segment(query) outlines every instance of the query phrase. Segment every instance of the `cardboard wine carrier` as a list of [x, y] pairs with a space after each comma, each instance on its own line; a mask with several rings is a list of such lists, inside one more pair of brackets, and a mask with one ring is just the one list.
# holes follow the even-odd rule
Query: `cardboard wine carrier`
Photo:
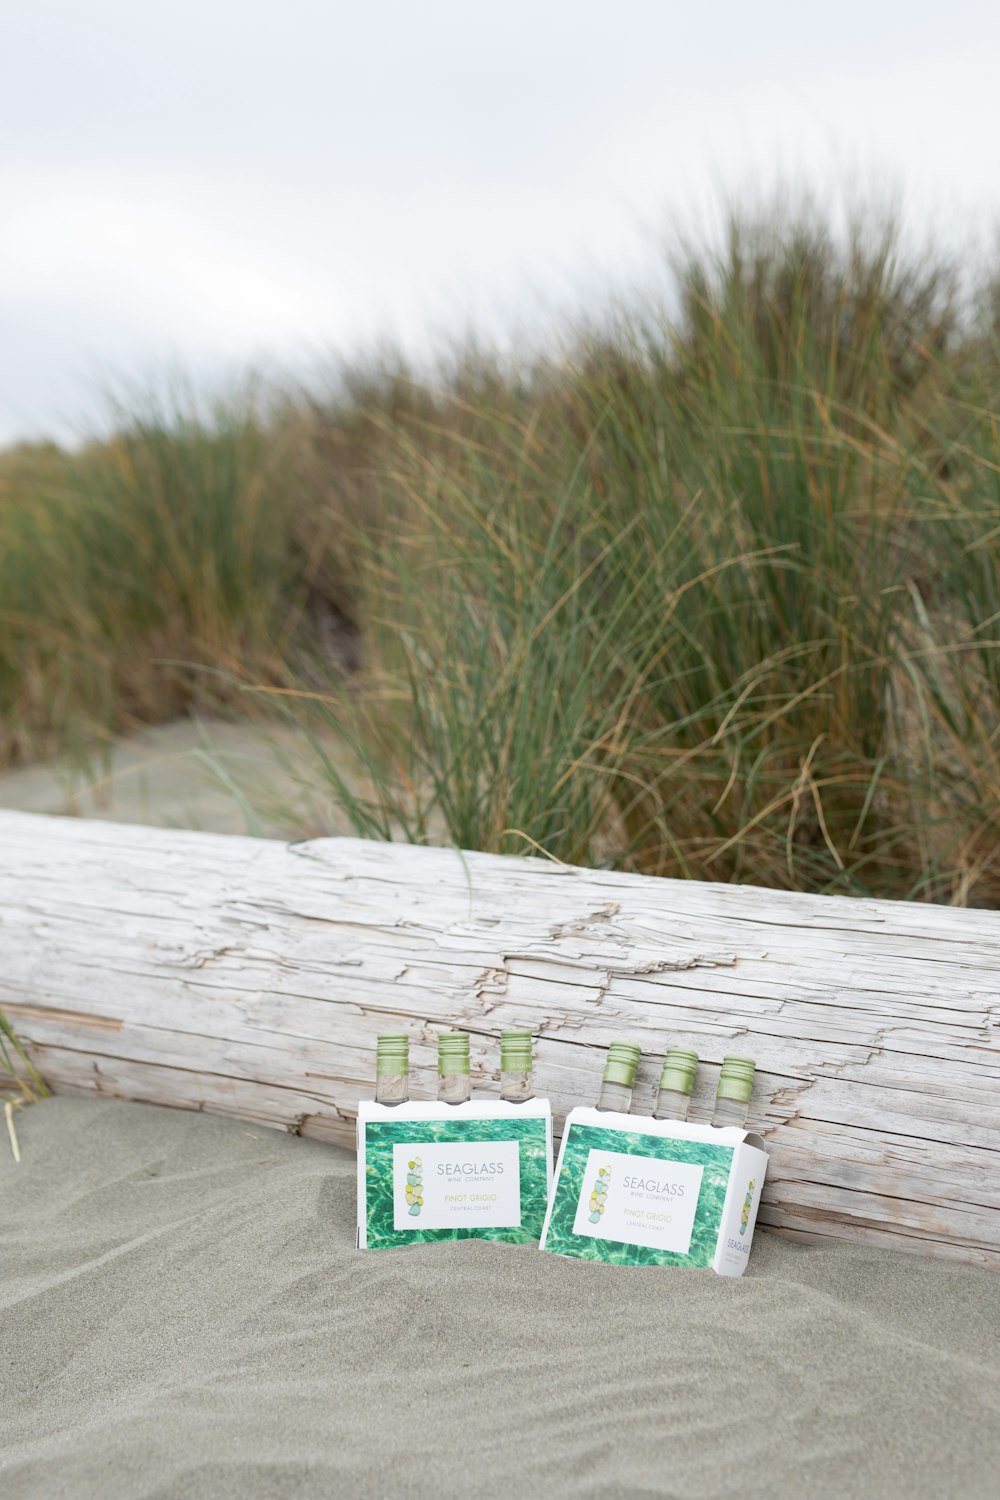
[[635, 1265], [712, 1267], [719, 1275], [741, 1276], [747, 1264], [768, 1158], [761, 1138], [742, 1129], [639, 1117], [591, 1108], [575, 1108], [568, 1116], [540, 1248], [560, 1255]]
[[454, 1105], [418, 1101], [390, 1107], [366, 1100], [359, 1104], [357, 1178], [359, 1247], [373, 1249], [471, 1237], [519, 1243], [538, 1243], [541, 1234], [551, 1185], [552, 1139], [551, 1109], [547, 1098], [522, 1102], [477, 1101]]

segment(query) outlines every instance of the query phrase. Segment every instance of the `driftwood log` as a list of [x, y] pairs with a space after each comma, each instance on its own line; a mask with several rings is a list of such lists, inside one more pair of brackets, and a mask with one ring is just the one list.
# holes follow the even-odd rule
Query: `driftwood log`
[[649, 1111], [660, 1057], [668, 1045], [692, 1046], [703, 1060], [691, 1115], [707, 1116], [722, 1054], [744, 1052], [759, 1061], [751, 1123], [766, 1137], [771, 1159], [760, 1222], [793, 1234], [907, 1248], [1000, 1267], [1000, 921], [996, 913], [669, 881], [565, 867], [552, 863], [337, 838], [299, 844], [0, 813], [0, 1004], [53, 1087], [224, 1113], [352, 1146], [356, 1102], [372, 1090], [375, 1034], [401, 1028], [411, 1035], [411, 1092], [433, 1098], [437, 1031], [457, 1027], [473, 1032], [473, 1086], [497, 1090], [499, 1029], [529, 1026], [536, 1035], [536, 1084], [551, 1097], [558, 1127], [569, 1106], [595, 1099], [605, 1046], [614, 1038], [637, 1040], [645, 1053], [633, 1107]]

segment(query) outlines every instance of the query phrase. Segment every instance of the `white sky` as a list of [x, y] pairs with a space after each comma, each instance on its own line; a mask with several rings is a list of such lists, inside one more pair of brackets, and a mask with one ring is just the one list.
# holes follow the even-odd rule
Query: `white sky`
[[203, 375], [269, 356], [295, 367], [328, 351], [349, 352], [384, 334], [421, 349], [429, 331], [532, 321], [541, 302], [562, 304], [652, 263], [654, 238], [709, 212], [721, 193], [758, 194], [777, 178], [899, 192], [913, 223], [962, 242], [995, 222], [1000, 204], [1000, 5], [994, 0], [867, 0], [828, 5], [651, 0], [509, 0], [489, 6], [474, 0], [176, 0], [7, 0], [0, 23], [0, 439], [77, 431], [98, 406], [94, 391], [113, 373], [145, 376], [174, 362]]

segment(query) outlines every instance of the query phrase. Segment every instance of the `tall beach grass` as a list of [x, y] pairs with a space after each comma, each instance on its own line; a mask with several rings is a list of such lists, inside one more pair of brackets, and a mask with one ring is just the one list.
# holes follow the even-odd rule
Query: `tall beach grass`
[[[973, 302], [962, 292], [958, 267], [912, 254], [891, 225], [863, 225], [840, 237], [809, 212], [733, 223], [724, 242], [690, 246], [675, 264], [671, 310], [633, 300], [519, 365], [474, 350], [428, 378], [397, 363], [275, 401], [249, 396], [196, 415], [183, 403], [124, 413], [116, 440], [81, 453], [10, 454], [0, 465], [0, 707], [7, 759], [80, 744], [209, 698], [238, 711], [289, 715], [315, 736], [314, 772], [365, 836], [410, 838], [700, 879], [992, 905], [1000, 902], [1000, 352], [989, 288]], [[363, 796], [329, 752], [331, 730], [367, 768]]]

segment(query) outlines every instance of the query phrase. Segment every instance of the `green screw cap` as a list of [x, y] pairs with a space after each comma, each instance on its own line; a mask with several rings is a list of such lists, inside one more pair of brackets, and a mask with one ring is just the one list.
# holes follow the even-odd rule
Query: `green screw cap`
[[531, 1031], [520, 1031], [506, 1030], [501, 1032], [501, 1071], [523, 1073], [531, 1070], [532, 1062], [532, 1045], [533, 1039]]
[[674, 1048], [667, 1051], [660, 1079], [659, 1088], [687, 1095], [691, 1094], [698, 1061], [697, 1053], [686, 1049]]
[[469, 1053], [470, 1038], [467, 1032], [448, 1032], [440, 1034], [438, 1045], [438, 1071], [441, 1076], [449, 1075], [468, 1074], [470, 1070]]
[[754, 1060], [727, 1054], [723, 1059], [722, 1068], [717, 1089], [717, 1098], [729, 1098], [748, 1103], [751, 1098], [756, 1065]]
[[633, 1044], [622, 1042], [612, 1042], [609, 1046], [602, 1081], [620, 1084], [628, 1088], [633, 1088], [636, 1071], [641, 1053], [639, 1047]]
[[400, 1033], [384, 1033], [377, 1036], [376, 1077], [407, 1075], [409, 1070], [408, 1047], [408, 1036]]

